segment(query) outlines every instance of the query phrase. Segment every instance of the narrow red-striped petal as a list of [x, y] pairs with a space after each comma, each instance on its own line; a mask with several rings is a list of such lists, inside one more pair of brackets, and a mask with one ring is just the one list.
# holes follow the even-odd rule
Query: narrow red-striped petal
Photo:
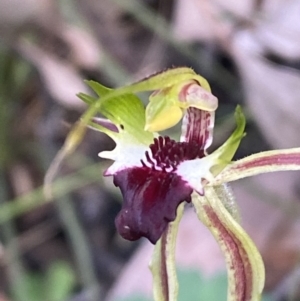
[[213, 187], [205, 187], [205, 196], [193, 195], [192, 200], [199, 218], [211, 231], [223, 252], [226, 260], [228, 275], [228, 301], [259, 301], [264, 285], [265, 273], [262, 259], [257, 249], [251, 239], [231, 215], [223, 205]]
[[252, 155], [240, 160], [236, 161], [229, 165], [217, 176], [212, 185], [218, 185], [227, 182], [233, 181], [247, 177], [270, 172], [293, 170], [300, 170], [300, 148], [295, 148], [291, 149], [268, 151]]

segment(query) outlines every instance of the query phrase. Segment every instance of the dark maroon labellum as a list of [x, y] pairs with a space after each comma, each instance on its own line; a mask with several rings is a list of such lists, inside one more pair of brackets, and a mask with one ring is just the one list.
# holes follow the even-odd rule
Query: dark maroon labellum
[[197, 145], [193, 146], [186, 142], [177, 142], [169, 138], [158, 137], [150, 147], [150, 151], [146, 153], [146, 160], [142, 162], [143, 167], [136, 167], [123, 170], [114, 175], [114, 185], [120, 187], [124, 200], [122, 209], [116, 219], [116, 227], [121, 236], [129, 240], [136, 240], [142, 237], [147, 237], [154, 245], [165, 230], [169, 222], [174, 221], [176, 217], [176, 212], [178, 205], [184, 201], [190, 202], [191, 198], [192, 188], [176, 174], [176, 168], [179, 163], [185, 160], [192, 159], [203, 156], [203, 151], [198, 149]]
[[192, 192], [191, 188], [175, 174], [166, 172], [156, 171], [146, 167], [123, 170], [114, 176], [114, 181], [115, 185], [120, 187], [124, 200], [123, 207], [116, 219], [116, 226], [118, 231], [125, 239], [132, 240], [136, 240], [143, 236], [148, 238], [154, 245], [161, 236], [170, 221], [173, 221], [176, 217], [176, 210], [179, 204], [184, 201], [190, 201], [190, 196]]

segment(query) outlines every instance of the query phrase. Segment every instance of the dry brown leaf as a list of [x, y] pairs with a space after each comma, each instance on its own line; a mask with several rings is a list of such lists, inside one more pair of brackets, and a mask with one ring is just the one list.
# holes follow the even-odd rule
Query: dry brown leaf
[[228, 33], [231, 29], [230, 25], [225, 18], [222, 17], [223, 12], [218, 5], [214, 5], [211, 1], [203, 0], [193, 0], [187, 1], [181, 0], [177, 0], [174, 13], [173, 30], [176, 37], [182, 40], [189, 42], [197, 41], [208, 42], [215, 41], [219, 35], [223, 35]]
[[255, 30], [255, 34], [260, 44], [267, 49], [280, 56], [287, 59], [300, 59], [300, 20], [299, 16], [300, 12], [300, 2], [296, 0], [281, 1], [277, 0], [277, 4], [272, 1], [266, 1], [268, 2], [272, 2], [272, 5], [267, 6], [265, 9], [264, 16], [257, 25]]
[[5, 38], [9, 41], [13, 41], [15, 34], [22, 31], [29, 25], [35, 24], [35, 25], [39, 24], [41, 26], [49, 29], [54, 30], [55, 27], [60, 25], [60, 18], [58, 15], [57, 11], [56, 1], [48, 0], [0, 0], [0, 34], [1, 38]]
[[88, 70], [92, 70], [99, 67], [102, 56], [102, 53], [99, 44], [93, 36], [86, 31], [77, 27], [71, 26], [65, 26], [63, 30], [61, 31], [61, 35], [62, 39], [66, 42], [71, 49], [71, 53], [72, 59], [75, 65]]
[[263, 56], [264, 50], [251, 30], [245, 30], [236, 34], [232, 43], [231, 53], [237, 64], [242, 78], [246, 95], [247, 104], [252, 112], [252, 116], [259, 126], [266, 139], [276, 148], [283, 148], [299, 146], [299, 132], [300, 120], [299, 116], [300, 102], [299, 98], [300, 92], [300, 73], [296, 70], [269, 62]]
[[79, 92], [88, 92], [87, 88], [74, 66], [65, 61], [63, 61], [46, 52], [38, 47], [25, 41], [21, 41], [18, 45], [18, 49], [21, 55], [36, 67], [40, 74], [45, 87], [52, 97], [65, 107], [75, 109], [83, 109], [86, 105], [75, 96]]

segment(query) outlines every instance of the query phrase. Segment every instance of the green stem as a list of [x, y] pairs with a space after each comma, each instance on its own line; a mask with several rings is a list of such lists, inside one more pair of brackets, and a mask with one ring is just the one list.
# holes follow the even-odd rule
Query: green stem
[[83, 286], [84, 286], [88, 293], [88, 301], [97, 301], [101, 299], [100, 290], [95, 272], [94, 267], [89, 248], [89, 243], [86, 234], [81, 225], [77, 217], [73, 202], [72, 201], [69, 196], [64, 196], [64, 199], [58, 200], [56, 203], [57, 208], [64, 226], [67, 233], [73, 250], [75, 255]]
[[[99, 164], [91, 164], [67, 176], [57, 178], [53, 184], [52, 189], [53, 194], [54, 198], [59, 199], [63, 197], [67, 194], [75, 190], [84, 187], [89, 184], [99, 182], [99, 176], [101, 168]], [[43, 187], [39, 187], [33, 191], [24, 195], [18, 197], [14, 199], [0, 205], [0, 225], [27, 212], [33, 209], [46, 203], [49, 201], [44, 198], [43, 193]]]
[[[49, 188], [53, 193], [53, 197], [57, 200], [55, 204], [69, 239], [74, 254], [83, 288], [87, 294], [87, 301], [97, 301], [101, 299], [101, 292], [94, 269], [94, 266], [89, 247], [90, 246], [84, 230], [76, 214], [76, 211], [70, 195], [65, 193], [84, 186], [88, 184], [99, 180], [99, 164], [93, 164], [75, 171], [75, 178], [73, 174], [70, 179], [73, 179], [73, 183], [65, 180], [63, 185], [61, 185], [63, 180], [60, 180], [60, 188], [62, 189], [63, 197], [58, 197], [56, 184], [58, 184], [57, 179]], [[84, 160], [78, 160], [84, 164], [85, 164]], [[63, 178], [68, 178], [69, 176]]]
[[[99, 177], [99, 164], [94, 164], [76, 171], [74, 175], [65, 177], [61, 180], [52, 183], [52, 180], [57, 173], [60, 164], [62, 159], [60, 155], [53, 160], [58, 160], [50, 165], [55, 168], [51, 171], [48, 170], [45, 180], [48, 196], [52, 196], [48, 199], [46, 194], [46, 200], [49, 201], [55, 198], [57, 200], [55, 204], [56, 205], [63, 224], [69, 239], [74, 254], [83, 288], [87, 294], [87, 301], [97, 301], [101, 299], [101, 294], [100, 289], [94, 269], [93, 260], [89, 248], [89, 242], [86, 236], [86, 234], [76, 214], [75, 208], [70, 196], [65, 193], [84, 186], [93, 182], [98, 181]], [[63, 197], [59, 197], [57, 192], [63, 193]], [[63, 180], [71, 177], [72, 182]], [[59, 188], [63, 190], [57, 190], [57, 184], [60, 184]], [[47, 176], [51, 178], [48, 182]], [[65, 183], [62, 185], [62, 180]], [[44, 188], [44, 193], [45, 191], [45, 185]]]
[[[18, 301], [22, 301], [27, 299], [28, 294], [27, 289], [25, 285], [24, 278], [24, 270], [22, 264], [20, 260], [20, 254], [18, 242], [16, 238], [16, 232], [15, 227], [12, 221], [9, 220], [1, 226], [2, 232], [2, 238], [4, 246], [5, 262], [7, 266], [8, 275], [10, 288], [10, 292], [13, 300]], [[0, 174], [0, 205], [4, 204], [7, 199], [6, 186], [6, 182], [5, 177], [2, 171]]]

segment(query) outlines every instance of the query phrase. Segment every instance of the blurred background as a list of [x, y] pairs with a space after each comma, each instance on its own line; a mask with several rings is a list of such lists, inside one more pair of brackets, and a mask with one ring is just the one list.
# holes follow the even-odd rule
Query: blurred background
[[[79, 149], [65, 161], [53, 187], [55, 199], [47, 203], [42, 193], [43, 177], [53, 158], [62, 145], [69, 130], [86, 108], [75, 94], [88, 91], [83, 79], [93, 79], [111, 87], [121, 86], [163, 69], [174, 66], [188, 66], [207, 78], [220, 102], [216, 120], [215, 140], [212, 149], [221, 144], [234, 128], [233, 112], [236, 105], [241, 104], [247, 116], [247, 134], [236, 157], [241, 157], [263, 150], [300, 146], [300, 0], [91, 0], [0, 0], [0, 301], [151, 301], [151, 275], [147, 268], [153, 246], [146, 241], [128, 242], [119, 237], [115, 230], [114, 219], [121, 206], [121, 198], [111, 179], [102, 177], [102, 172], [110, 163], [100, 159], [97, 155], [102, 149], [114, 148], [113, 142], [102, 134], [89, 131]], [[300, 244], [300, 180], [297, 171], [267, 175], [240, 181], [233, 186], [241, 213], [242, 223], [261, 251], [265, 262], [267, 275], [265, 301], [300, 301], [300, 271], [299, 266]], [[197, 220], [191, 208], [187, 209], [180, 228], [177, 253], [180, 288], [179, 301], [209, 300], [226, 301], [226, 275], [223, 256], [209, 233]], [[179, 127], [169, 134], [178, 135]]]

